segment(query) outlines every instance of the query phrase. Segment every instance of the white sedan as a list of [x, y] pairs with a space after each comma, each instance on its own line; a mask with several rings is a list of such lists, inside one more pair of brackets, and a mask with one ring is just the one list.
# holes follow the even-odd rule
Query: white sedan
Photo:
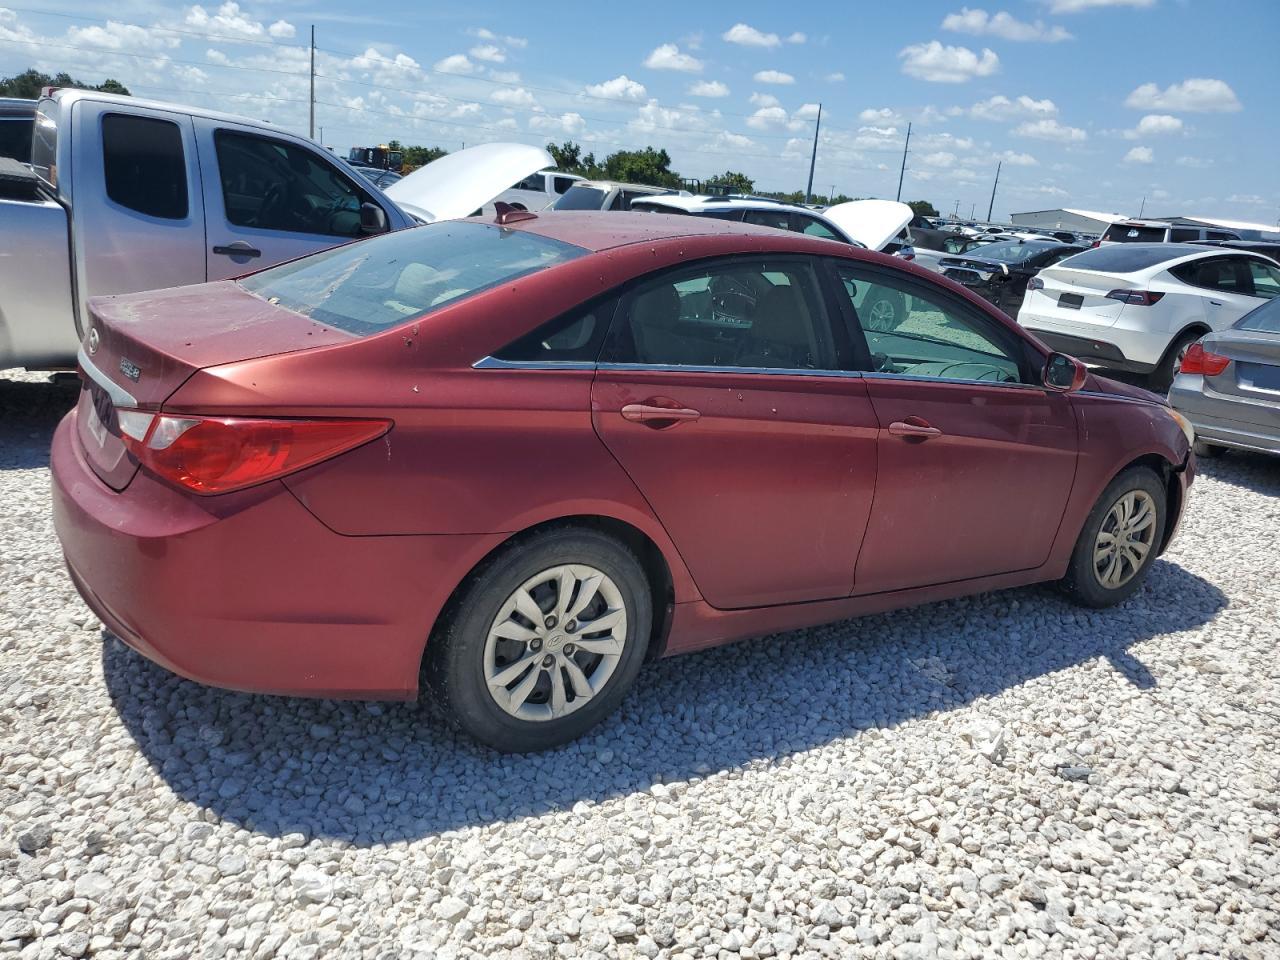
[[1261, 255], [1186, 244], [1132, 243], [1101, 246], [1081, 253], [1044, 270], [1029, 282], [1025, 300], [1017, 316], [1018, 322], [1050, 346], [1098, 366], [1147, 374], [1153, 389], [1167, 390], [1188, 347], [1207, 332], [1226, 329], [1255, 306], [1280, 294], [1280, 265]]

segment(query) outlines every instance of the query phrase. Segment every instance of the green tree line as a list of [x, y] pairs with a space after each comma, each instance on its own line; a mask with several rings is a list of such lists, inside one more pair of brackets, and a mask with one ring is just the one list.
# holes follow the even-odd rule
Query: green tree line
[[130, 95], [130, 91], [119, 81], [109, 78], [98, 84], [88, 83], [74, 78], [64, 71], [52, 76], [40, 72], [34, 69], [28, 69], [22, 73], [12, 76], [0, 78], [0, 96], [14, 98], [37, 99], [45, 86], [78, 88], [125, 95]]

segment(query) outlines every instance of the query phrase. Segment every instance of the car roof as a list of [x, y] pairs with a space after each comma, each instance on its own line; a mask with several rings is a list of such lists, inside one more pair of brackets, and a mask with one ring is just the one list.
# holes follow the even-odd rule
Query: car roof
[[594, 180], [578, 178], [578, 182], [573, 186], [592, 187], [606, 190], [619, 189], [628, 189], [656, 195], [665, 194], [675, 189], [653, 185], [629, 183], [620, 181], [606, 180]]
[[[791, 246], [790, 239], [800, 239], [834, 245], [836, 241], [822, 240], [774, 228], [712, 218], [611, 211], [556, 211], [519, 220], [505, 226], [574, 245], [596, 252], [628, 245], [679, 239], [683, 237], [751, 234], [775, 241], [780, 249]], [[488, 218], [472, 218], [479, 222], [494, 222]], [[852, 249], [846, 244], [837, 244], [842, 248]]]
[[206, 108], [130, 96], [76, 88], [58, 88], [52, 95], [63, 107], [80, 100], [101, 102], [126, 106], [208, 118], [225, 122], [233, 122], [244, 126], [258, 128], [279, 135], [298, 136], [287, 129], [266, 121]]
[[[1081, 254], [1054, 266], [1088, 272], [1113, 273], [1140, 273], [1150, 270], [1162, 270], [1181, 263], [1214, 257], [1233, 256], [1266, 260], [1263, 255], [1240, 249], [1228, 250], [1199, 244], [1136, 242], [1086, 248]], [[1130, 269], [1120, 269], [1077, 264], [1079, 259], [1086, 256], [1090, 261], [1109, 257], [1123, 258], [1125, 254], [1140, 254], [1148, 251], [1152, 253], [1162, 252], [1168, 255]]]
[[673, 195], [654, 200], [639, 201], [645, 203], [658, 203], [691, 212], [709, 211], [731, 209], [781, 209], [809, 213], [820, 212], [811, 208], [774, 199], [737, 196], [677, 195]]

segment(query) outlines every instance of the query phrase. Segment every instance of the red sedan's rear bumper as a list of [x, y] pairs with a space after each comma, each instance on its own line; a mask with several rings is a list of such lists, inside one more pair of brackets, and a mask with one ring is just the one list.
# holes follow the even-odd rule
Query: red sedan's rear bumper
[[503, 535], [347, 537], [331, 532], [278, 483], [214, 498], [189, 497], [141, 472], [121, 493], [111, 490], [90, 470], [77, 443], [73, 410], [58, 427], [52, 445], [53, 517], [73, 581], [89, 606], [126, 644], [173, 672], [202, 683], [246, 691], [297, 695], [394, 699], [415, 697], [421, 656], [433, 622], [455, 586]]

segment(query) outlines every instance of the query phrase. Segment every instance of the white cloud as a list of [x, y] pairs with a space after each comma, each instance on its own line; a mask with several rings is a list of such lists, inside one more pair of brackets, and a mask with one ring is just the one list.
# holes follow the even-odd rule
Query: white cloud
[[494, 102], [505, 106], [518, 107], [528, 107], [536, 104], [536, 99], [531, 93], [522, 87], [511, 89], [498, 89], [492, 93], [490, 99]]
[[858, 116], [863, 123], [885, 123], [896, 124], [902, 122], [903, 117], [891, 108], [885, 107], [879, 109], [867, 108], [860, 112]]
[[1150, 147], [1142, 146], [1138, 146], [1130, 149], [1123, 159], [1123, 163], [1134, 164], [1151, 164], [1154, 160], [1154, 154]]
[[1133, 140], [1145, 137], [1180, 133], [1185, 128], [1182, 120], [1174, 116], [1161, 114], [1151, 114], [1143, 116], [1135, 128], [1123, 132], [1123, 138]]
[[816, 103], [805, 103], [792, 113], [792, 119], [797, 120], [813, 120], [817, 118], [819, 114], [819, 105]]
[[575, 112], [567, 112], [558, 116], [539, 113], [531, 117], [528, 122], [528, 129], [547, 132], [560, 132], [572, 135], [580, 134], [585, 128], [585, 120], [581, 115]]
[[479, 39], [500, 42], [509, 47], [520, 49], [526, 48], [528, 44], [527, 38], [508, 35], [499, 35], [485, 28], [472, 28], [466, 32]]
[[[68, 38], [74, 44], [80, 44], [112, 50], [160, 50], [179, 46], [180, 42], [176, 37], [159, 35], [143, 27], [108, 20], [105, 26], [69, 27]], [[0, 37], [9, 37], [8, 31], [0, 29]]]
[[795, 83], [795, 78], [790, 74], [780, 71], [770, 69], [759, 71], [754, 74], [754, 80], [759, 83], [764, 83], [778, 85], [789, 85]]
[[945, 46], [936, 39], [928, 43], [908, 46], [899, 53], [903, 73], [929, 82], [952, 83], [963, 83], [980, 76], [989, 76], [999, 70], [999, 58], [992, 50], [984, 48], [980, 55], [965, 47]]
[[271, 37], [278, 38], [292, 38], [296, 36], [296, 29], [294, 25], [280, 18], [268, 27], [268, 32]]
[[506, 59], [505, 53], [497, 46], [493, 44], [478, 45], [470, 49], [470, 56], [478, 60], [496, 63], [503, 63]]
[[755, 129], [767, 129], [773, 125], [787, 121], [787, 113], [785, 109], [779, 106], [766, 106], [757, 110], [746, 121], [747, 125]]
[[1095, 8], [1116, 7], [1148, 8], [1155, 5], [1156, 0], [1051, 0], [1050, 13], [1073, 13]]
[[1088, 135], [1083, 129], [1062, 125], [1057, 119], [1047, 118], [1036, 121], [1028, 121], [1021, 124], [1013, 131], [1015, 135], [1029, 138], [1045, 140], [1062, 143], [1077, 142], [1086, 140]]
[[475, 67], [465, 54], [456, 54], [447, 57], [435, 63], [433, 69], [439, 72], [453, 74], [469, 74], [474, 72]]
[[920, 158], [924, 164], [934, 167], [950, 167], [954, 165], [956, 161], [956, 156], [952, 153], [944, 151], [939, 151], [931, 153], [925, 154]]
[[837, 83], [846, 81], [845, 74], [837, 71], [837, 72], [828, 73], [824, 79], [829, 83]]
[[1050, 117], [1056, 115], [1058, 111], [1056, 104], [1050, 99], [1036, 100], [1023, 94], [1014, 100], [1002, 95], [996, 95], [974, 104], [969, 110], [969, 115], [975, 118], [994, 121], [1002, 121], [1025, 117]]
[[713, 149], [721, 149], [726, 148], [737, 149], [741, 149], [755, 146], [755, 142], [746, 136], [726, 131], [721, 131], [717, 136], [716, 140], [710, 145]]
[[225, 65], [230, 63], [230, 58], [221, 50], [211, 48], [206, 50], [205, 58], [212, 63]]
[[489, 74], [490, 78], [500, 83], [512, 84], [520, 82], [520, 74], [516, 71], [502, 71], [490, 69]]
[[738, 22], [721, 36], [724, 41], [744, 46], [750, 46], [770, 48], [779, 46], [782, 42], [777, 33], [764, 33], [744, 23]]
[[1213, 165], [1213, 159], [1201, 158], [1193, 156], [1180, 156], [1174, 161], [1177, 165], [1192, 169], [1204, 169]]
[[644, 62], [645, 67], [657, 70], [670, 70], [682, 72], [697, 73], [702, 71], [703, 67], [702, 61], [680, 51], [677, 45], [673, 43], [667, 43], [659, 46], [650, 53]]
[[1265, 197], [1255, 194], [1231, 194], [1226, 198], [1227, 202], [1261, 206], [1271, 206]]
[[757, 92], [752, 93], [748, 101], [754, 105], [760, 107], [778, 106], [780, 102], [778, 98], [772, 94]]
[[627, 124], [631, 130], [640, 133], [650, 133], [656, 130], [700, 122], [706, 124], [706, 118], [702, 114], [695, 117], [680, 108], [668, 108], [661, 105], [658, 100], [651, 98], [646, 104], [637, 109], [636, 117]]
[[687, 93], [692, 96], [715, 98], [728, 96], [730, 92], [728, 86], [719, 81], [704, 81], [697, 81], [689, 87]]
[[940, 26], [945, 30], [976, 35], [989, 35], [1016, 42], [1057, 42], [1072, 39], [1072, 35], [1060, 26], [1046, 26], [1042, 21], [1028, 22], [1019, 20], [1004, 10], [991, 15], [982, 9], [972, 9], [965, 7], [960, 12], [947, 15]]
[[643, 100], [646, 94], [646, 89], [644, 85], [627, 77], [624, 73], [616, 78], [597, 84], [589, 85], [584, 89], [589, 96], [623, 100]]
[[1009, 149], [995, 155], [996, 158], [1006, 164], [1014, 166], [1035, 166], [1039, 163], [1034, 156], [1024, 152], [1016, 152]]
[[799, 30], [791, 34], [786, 38], [786, 42], [792, 44], [804, 44], [807, 40], [807, 35]]
[[1240, 102], [1231, 87], [1222, 80], [1209, 78], [1192, 78], [1161, 90], [1156, 83], [1146, 83], [1135, 89], [1125, 101], [1126, 106], [1138, 109], [1159, 109], [1184, 112], [1234, 112], [1242, 109]]
[[263, 24], [250, 18], [243, 14], [238, 3], [233, 0], [229, 0], [218, 8], [216, 14], [211, 14], [201, 5], [194, 5], [188, 11], [185, 18], [186, 25], [212, 33], [242, 37], [247, 39], [260, 38], [267, 32]]

